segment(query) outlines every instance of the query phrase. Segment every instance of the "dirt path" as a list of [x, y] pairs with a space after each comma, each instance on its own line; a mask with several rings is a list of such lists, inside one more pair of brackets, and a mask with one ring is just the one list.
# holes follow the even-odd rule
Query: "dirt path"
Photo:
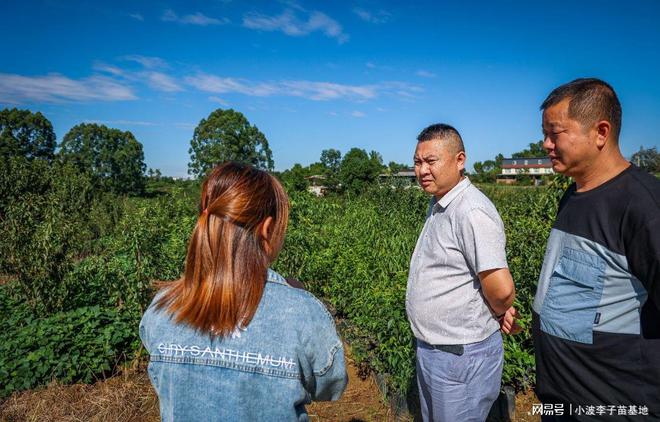
[[[307, 408], [311, 421], [348, 421], [352, 422], [365, 421], [391, 421], [395, 419], [390, 415], [390, 410], [381, 397], [381, 394], [372, 377], [362, 380], [358, 375], [357, 369], [349, 356], [347, 364], [347, 370], [349, 377], [349, 384], [341, 399], [337, 402], [320, 402], [314, 403]], [[347, 355], [350, 356], [350, 354], [347, 349]]]

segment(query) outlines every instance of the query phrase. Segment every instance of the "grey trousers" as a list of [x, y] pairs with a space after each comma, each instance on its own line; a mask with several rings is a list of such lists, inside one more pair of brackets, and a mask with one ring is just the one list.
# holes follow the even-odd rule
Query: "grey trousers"
[[419, 390], [423, 421], [446, 422], [467, 421], [484, 422], [492, 405], [497, 398], [500, 390], [503, 361], [503, 349], [501, 333], [497, 331], [483, 341], [465, 345], [463, 355], [458, 355], [440, 350], [418, 339], [416, 348], [417, 358], [417, 379]]

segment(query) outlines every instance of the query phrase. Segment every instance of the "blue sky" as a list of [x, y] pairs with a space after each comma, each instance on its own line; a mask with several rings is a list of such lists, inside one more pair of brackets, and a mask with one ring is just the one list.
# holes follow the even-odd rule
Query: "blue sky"
[[277, 170], [318, 161], [322, 149], [335, 148], [345, 153], [353, 146], [380, 152], [385, 162], [411, 163], [417, 133], [430, 123], [443, 122], [456, 126], [465, 140], [469, 164], [502, 153], [507, 156], [540, 139], [540, 104], [553, 87], [578, 77], [593, 76], [603, 78], [615, 87], [623, 106], [622, 150], [627, 157], [642, 146], [659, 146], [660, 134], [660, 1], [554, 1], [380, 2], [361, 0], [343, 2], [279, 1], [115, 1], [5, 0], [0, 7], [0, 106], [25, 108], [44, 113], [53, 123], [59, 142], [71, 127], [82, 122], [95, 122], [132, 132], [144, 146], [146, 164], [172, 176], [187, 176], [188, 149], [195, 125], [217, 108], [233, 108], [240, 111], [268, 137]]

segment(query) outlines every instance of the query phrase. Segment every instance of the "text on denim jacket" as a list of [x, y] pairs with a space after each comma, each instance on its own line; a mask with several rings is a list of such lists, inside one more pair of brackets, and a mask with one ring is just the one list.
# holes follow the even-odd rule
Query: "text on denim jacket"
[[181, 345], [172, 343], [168, 345], [161, 342], [158, 346], [158, 351], [165, 356], [188, 356], [198, 358], [213, 358], [228, 362], [242, 363], [256, 365], [275, 367], [283, 367], [287, 369], [293, 368], [296, 364], [293, 359], [281, 356], [277, 358], [270, 355], [262, 355], [261, 353], [249, 352], [217, 347], [214, 350], [209, 347], [204, 348], [197, 346]]

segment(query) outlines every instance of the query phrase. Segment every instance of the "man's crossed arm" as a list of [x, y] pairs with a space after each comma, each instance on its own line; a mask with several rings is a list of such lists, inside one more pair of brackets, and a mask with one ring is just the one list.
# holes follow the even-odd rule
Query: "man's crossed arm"
[[499, 319], [502, 331], [507, 334], [517, 334], [521, 329], [515, 321], [518, 315], [517, 311], [512, 307], [515, 297], [515, 289], [511, 274], [507, 268], [500, 268], [480, 272], [479, 276], [481, 283], [482, 292], [490, 308]]

